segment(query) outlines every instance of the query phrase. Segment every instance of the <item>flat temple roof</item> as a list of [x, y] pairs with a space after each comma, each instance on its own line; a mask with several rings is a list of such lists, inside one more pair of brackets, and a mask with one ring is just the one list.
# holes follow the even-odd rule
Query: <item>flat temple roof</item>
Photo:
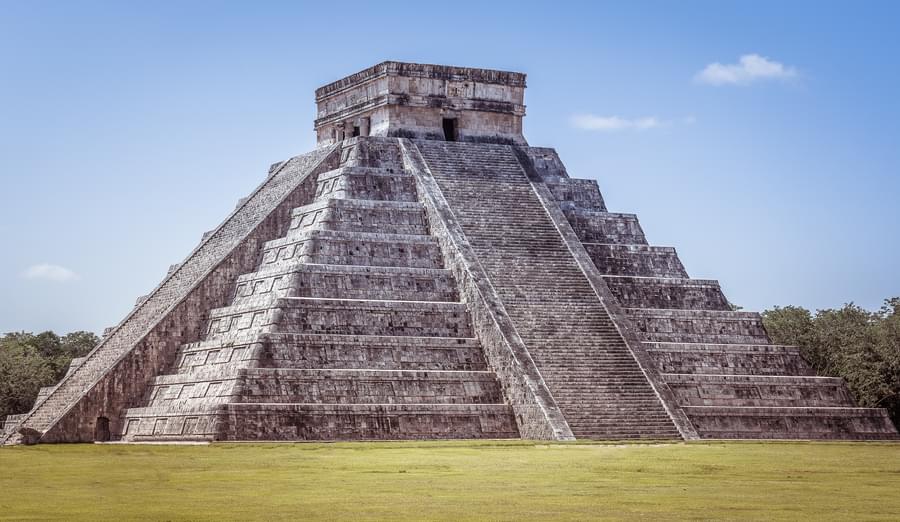
[[504, 85], [514, 87], [526, 87], [525, 80], [527, 76], [523, 73], [497, 70], [441, 65], [390, 61], [386, 61], [320, 87], [315, 92], [317, 101], [334, 93], [379, 77], [389, 75], [439, 79], [459, 81], [468, 81]]

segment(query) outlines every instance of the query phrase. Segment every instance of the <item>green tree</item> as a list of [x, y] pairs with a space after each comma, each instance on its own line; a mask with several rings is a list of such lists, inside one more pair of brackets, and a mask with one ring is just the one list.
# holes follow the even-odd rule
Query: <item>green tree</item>
[[900, 418], [900, 298], [894, 298], [885, 301], [884, 305], [879, 312], [881, 320], [879, 324], [877, 349], [880, 357], [885, 363], [881, 368], [881, 379], [886, 385], [886, 393], [877, 401], [876, 406], [884, 407], [891, 411], [896, 423]]
[[839, 309], [816, 310], [815, 316], [802, 307], [776, 307], [762, 313], [765, 326], [773, 342], [799, 346], [804, 357], [820, 375], [841, 377], [846, 381], [850, 390], [861, 406], [887, 408], [895, 423], [900, 424], [900, 298], [887, 299], [879, 312], [870, 312], [850, 302]]
[[52, 332], [48, 331], [37, 334], [22, 332], [9, 333], [0, 338], [0, 418], [10, 414], [27, 412], [33, 405], [40, 388], [53, 385], [64, 376], [73, 358], [85, 356], [100, 340], [94, 333], [81, 331], [73, 332], [61, 337]]
[[766, 329], [773, 341], [779, 344], [798, 346], [804, 351], [802, 355], [816, 367], [815, 354], [806, 352], [813, 346], [814, 327], [812, 314], [804, 308], [793, 306], [780, 307], [776, 306], [771, 310], [763, 311], [761, 315]]
[[8, 341], [4, 339], [0, 348], [0, 418], [10, 414], [22, 413], [28, 411], [32, 406], [40, 388], [52, 384], [54, 380], [54, 372], [49, 362], [31, 346], [21, 343], [14, 339]]

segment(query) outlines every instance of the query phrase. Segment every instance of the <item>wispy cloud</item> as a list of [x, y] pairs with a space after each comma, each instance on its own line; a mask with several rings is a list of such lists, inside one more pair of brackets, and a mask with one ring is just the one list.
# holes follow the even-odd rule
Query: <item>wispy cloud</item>
[[573, 127], [584, 130], [605, 131], [609, 132], [614, 131], [632, 130], [641, 131], [647, 130], [663, 126], [664, 122], [655, 117], [645, 117], [629, 119], [616, 116], [600, 116], [589, 114], [579, 114], [571, 117], [570, 122]]
[[571, 126], [582, 130], [607, 132], [628, 131], [643, 131], [675, 125], [693, 125], [697, 119], [693, 116], [688, 116], [677, 120], [663, 119], [653, 116], [634, 118], [628, 118], [617, 116], [602, 116], [583, 113], [574, 115], [570, 119]]
[[695, 75], [694, 79], [696, 82], [715, 86], [732, 85], [746, 85], [763, 80], [788, 80], [798, 76], [797, 70], [781, 63], [756, 54], [747, 54], [740, 57], [738, 63], [732, 64], [711, 63]]
[[78, 275], [70, 269], [57, 265], [46, 263], [42, 263], [28, 267], [22, 274], [23, 278], [35, 280], [43, 280], [59, 282], [64, 282], [78, 279]]

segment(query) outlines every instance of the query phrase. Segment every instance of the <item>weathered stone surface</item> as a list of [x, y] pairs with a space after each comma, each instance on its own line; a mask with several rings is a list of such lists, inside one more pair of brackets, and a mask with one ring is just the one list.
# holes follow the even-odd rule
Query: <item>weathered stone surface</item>
[[661, 438], [678, 437], [679, 433], [591, 286], [546, 213], [517, 157], [509, 146], [480, 144], [457, 144], [434, 141], [421, 141], [416, 144], [456, 216], [498, 295], [576, 437], [623, 438]]
[[796, 407], [800, 406], [813, 407], [853, 407], [853, 401], [841, 379], [822, 377], [794, 376], [722, 375], [703, 375], [665, 374], [665, 380], [678, 398], [680, 404], [688, 406], [739, 406]]
[[[609, 213], [597, 208], [593, 187], [586, 186], [583, 198], [572, 194], [558, 195], [558, 203], [604, 280], [615, 302], [607, 305], [614, 310], [621, 304], [625, 313], [613, 316], [622, 332], [632, 332], [646, 348], [647, 364], [655, 366], [673, 397], [665, 402], [671, 413], [672, 403], [689, 419], [694, 435], [705, 438], [808, 438], [873, 439], [896, 438], [898, 433], [882, 409], [852, 408], [854, 402], [842, 380], [812, 377], [813, 372], [796, 347], [772, 346], [758, 313], [734, 312], [716, 282], [689, 279], [674, 249], [650, 246], [634, 215]], [[535, 164], [536, 177], [553, 184], [552, 178], [568, 178], [564, 166], [550, 149], [523, 151]]]
[[[320, 147], [354, 136], [386, 136], [444, 140], [449, 132], [454, 140], [464, 141], [514, 143], [525, 144], [522, 134], [522, 120], [525, 113], [524, 99], [525, 75], [521, 73], [439, 65], [385, 62], [322, 87], [316, 91], [318, 114], [315, 126]], [[445, 126], [448, 119], [454, 123], [450, 129]]]
[[477, 338], [431, 337], [360, 336], [319, 334], [269, 334], [260, 357], [259, 366], [288, 368], [385, 369], [389, 370], [402, 369], [418, 370], [439, 369], [464, 371], [488, 369]]
[[666, 309], [731, 310], [730, 305], [721, 290], [717, 281], [680, 278], [661, 278], [618, 276], [607, 276], [604, 281], [622, 306], [628, 308], [636, 307]]
[[643, 245], [584, 243], [584, 247], [600, 271], [605, 275], [669, 278], [685, 278], [689, 276], [680, 261], [674, 248]]
[[709, 344], [669, 343], [649, 342], [647, 350], [654, 359], [661, 372], [679, 374], [748, 375], [778, 375], [793, 376], [814, 375], [813, 369], [802, 359], [798, 347], [773, 345]]
[[796, 438], [887, 439], [898, 435], [883, 409], [857, 408], [842, 380], [815, 376], [796, 348], [772, 345], [757, 313], [734, 312], [716, 281], [690, 279], [674, 248], [651, 246], [635, 215], [608, 212], [597, 181], [571, 178], [554, 149], [529, 147], [521, 133], [525, 80], [523, 74], [479, 69], [386, 62], [318, 89], [317, 151], [272, 165], [265, 181], [181, 263], [173, 265], [159, 287], [137, 301], [135, 308], [86, 358], [75, 360], [59, 385], [42, 389], [32, 412], [8, 417], [0, 426], [0, 442], [21, 443], [104, 440], [329, 440], [509, 437], [557, 440], [580, 438]]
[[897, 431], [884, 409], [828, 407], [824, 408], [808, 407], [703, 407], [691, 406], [684, 408], [702, 437], [722, 439], [831, 439], [866, 440], [896, 439]]
[[[315, 189], [314, 180], [319, 170], [325, 171], [337, 158], [332, 147], [323, 149], [288, 161], [268, 179], [170, 275], [116, 327], [112, 329], [76, 369], [67, 376], [46, 399], [36, 405], [21, 422], [22, 426], [42, 433], [41, 441], [94, 441], [98, 419], [108, 419], [112, 433], [121, 433], [122, 410], [139, 403], [153, 378], [170, 366], [179, 344], [198, 338], [208, 309], [226, 304], [232, 293], [232, 280], [239, 274], [256, 266], [260, 244], [283, 233], [287, 226], [290, 210], [306, 201]], [[14, 435], [8, 442], [17, 442]]]
[[183, 344], [172, 372], [154, 379], [146, 406], [127, 410], [124, 440], [168, 440], [173, 439], [252, 440], [450, 437], [517, 436], [517, 427], [494, 373], [489, 371], [471, 327], [467, 307], [459, 301], [455, 282], [425, 221], [414, 178], [397, 163], [396, 140], [386, 145], [370, 138], [356, 140], [345, 148], [377, 150], [340, 152], [345, 163], [318, 177], [314, 200], [294, 210], [285, 237], [262, 245], [258, 271], [237, 277], [232, 305], [209, 310], [204, 342]]
[[580, 208], [570, 208], [564, 212], [572, 227], [582, 242], [587, 243], [647, 245], [647, 240], [635, 214], [612, 213], [603, 211], [588, 210]]

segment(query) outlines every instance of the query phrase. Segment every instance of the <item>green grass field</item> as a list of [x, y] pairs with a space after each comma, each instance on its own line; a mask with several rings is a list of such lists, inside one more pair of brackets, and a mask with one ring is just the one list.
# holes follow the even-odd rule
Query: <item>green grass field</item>
[[131, 519], [162, 520], [294, 520], [300, 518], [333, 519], [488, 519], [492, 520], [601, 519], [770, 519], [900, 520], [900, 444], [804, 443], [700, 443], [659, 445], [543, 444], [524, 442], [421, 442], [411, 443], [271, 444], [218, 444], [207, 446], [93, 445], [48, 445], [0, 449], [0, 519], [66, 520]]

